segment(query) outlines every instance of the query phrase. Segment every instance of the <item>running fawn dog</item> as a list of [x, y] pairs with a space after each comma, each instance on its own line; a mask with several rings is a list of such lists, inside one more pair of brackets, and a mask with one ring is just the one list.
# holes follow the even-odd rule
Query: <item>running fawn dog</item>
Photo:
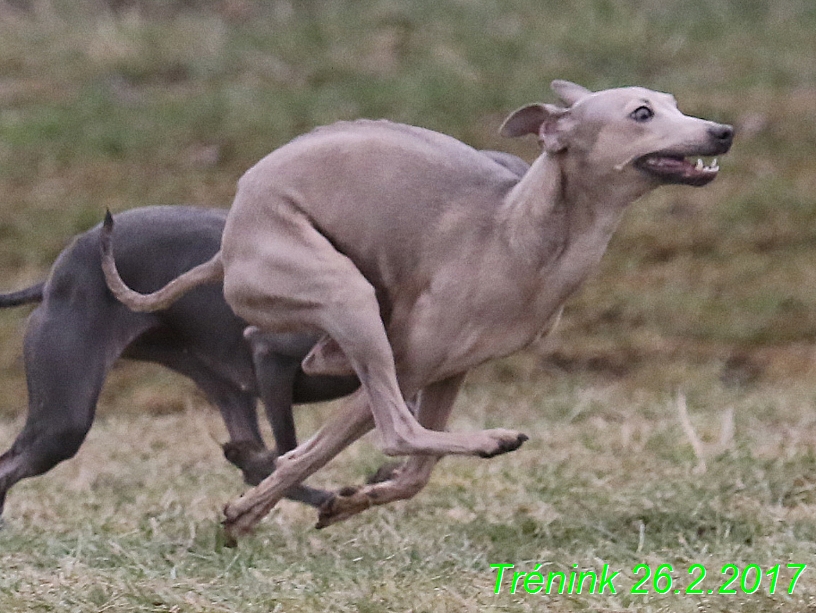
[[265, 332], [311, 331], [323, 335], [301, 364], [306, 373], [330, 375], [356, 374], [363, 386], [313, 438], [278, 459], [275, 473], [225, 508], [227, 534], [232, 537], [250, 531], [293, 485], [300, 483], [361, 435], [376, 427], [385, 454], [411, 456], [386, 479], [358, 488], [342, 488], [321, 506], [319, 527], [344, 519], [369, 507], [411, 497], [424, 487], [438, 458], [450, 453], [489, 457], [517, 449], [528, 437], [514, 430], [443, 431], [466, 371], [488, 360], [512, 354], [552, 330], [565, 303], [597, 265], [627, 205], [662, 184], [706, 185], [718, 175], [718, 166], [696, 158], [727, 153], [734, 137], [732, 127], [682, 114], [671, 95], [633, 86], [594, 92], [573, 83], [555, 80], [551, 85], [563, 105], [535, 103], [511, 113], [500, 129], [505, 137], [537, 136], [542, 152], [522, 176], [458, 140], [430, 130], [383, 121], [342, 122], [316, 129], [275, 150], [243, 175], [228, 217], [219, 253], [151, 295], [133, 293], [118, 279], [110, 250], [102, 260], [110, 288], [129, 307], [140, 310], [163, 308], [198, 284], [223, 277], [225, 300], [241, 318]]

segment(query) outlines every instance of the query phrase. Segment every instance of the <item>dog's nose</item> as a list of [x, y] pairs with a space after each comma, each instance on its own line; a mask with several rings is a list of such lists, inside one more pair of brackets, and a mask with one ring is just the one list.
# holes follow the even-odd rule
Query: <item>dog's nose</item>
[[723, 124], [715, 124], [709, 128], [708, 133], [725, 147], [730, 147], [733, 139], [733, 133], [734, 131], [732, 126]]

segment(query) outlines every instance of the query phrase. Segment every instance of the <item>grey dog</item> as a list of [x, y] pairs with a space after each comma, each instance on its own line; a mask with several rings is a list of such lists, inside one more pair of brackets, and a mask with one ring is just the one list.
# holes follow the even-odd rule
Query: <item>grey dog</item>
[[[190, 378], [220, 411], [231, 439], [224, 446], [225, 456], [243, 472], [246, 483], [256, 484], [273, 471], [277, 453], [266, 448], [259, 429], [255, 399], [262, 398], [280, 454], [297, 446], [291, 404], [330, 400], [348, 394], [359, 386], [356, 377], [306, 376], [299, 365], [317, 339], [307, 334], [246, 334], [247, 324], [232, 313], [224, 300], [220, 282], [200, 287], [167, 310], [149, 314], [132, 312], [110, 295], [101, 271], [98, 226], [80, 235], [59, 255], [47, 280], [14, 293], [0, 295], [0, 308], [40, 302], [29, 318], [25, 334], [24, 353], [29, 400], [26, 423], [9, 450], [0, 457], [0, 515], [9, 489], [20, 480], [43, 473], [76, 454], [92, 424], [98, 397], [108, 372], [119, 357], [158, 363]], [[188, 268], [209, 259], [219, 248], [227, 211], [183, 206], [156, 206], [137, 209], [116, 216], [121, 230], [118, 253], [123, 273], [131, 284], [144, 290], [156, 289]], [[291, 490], [290, 497], [318, 507], [329, 493], [305, 487]]]

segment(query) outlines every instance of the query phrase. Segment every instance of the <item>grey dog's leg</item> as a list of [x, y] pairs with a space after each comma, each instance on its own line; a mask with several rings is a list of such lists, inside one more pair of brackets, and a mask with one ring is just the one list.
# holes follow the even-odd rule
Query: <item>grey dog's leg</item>
[[129, 327], [116, 327], [114, 317], [98, 322], [86, 311], [63, 304], [51, 307], [44, 303], [31, 314], [25, 337], [24, 350], [29, 401], [29, 407], [25, 425], [9, 450], [0, 456], [0, 514], [8, 491], [19, 480], [44, 473], [60, 462], [72, 457], [80, 447], [93, 421], [96, 404], [103, 382], [113, 362], [132, 339], [149, 324], [145, 318]]
[[[277, 453], [267, 448], [260, 433], [255, 396], [242, 390], [233, 382], [224, 378], [184, 348], [151, 343], [138, 345], [132, 356], [144, 360], [157, 362], [191, 379], [207, 397], [208, 401], [218, 407], [229, 435], [229, 441], [222, 446], [226, 459], [241, 470], [246, 483], [256, 485], [274, 471]], [[329, 493], [301, 486], [287, 492], [287, 498], [318, 507], [329, 497]], [[291, 389], [292, 381], [280, 377], [273, 380], [267, 379], [266, 385], [274, 388], [281, 387]], [[278, 412], [291, 414], [291, 404], [280, 408]], [[294, 438], [294, 424], [291, 431], [282, 433], [284, 437], [289, 436]], [[264, 384], [259, 380], [259, 386]]]
[[[212, 401], [220, 407], [231, 438], [224, 446], [225, 457], [242, 470], [246, 482], [251, 485], [256, 485], [273, 472], [279, 451], [267, 449], [257, 428], [257, 413], [255, 409], [255, 399], [247, 395], [240, 397], [233, 393], [231, 398], [222, 394], [209, 394]], [[291, 418], [292, 409], [291, 400], [292, 381], [295, 373], [277, 372], [272, 380], [266, 373], [264, 380], [259, 380], [259, 385], [266, 382], [270, 388], [290, 397], [289, 402], [279, 409], [278, 415], [288, 416], [287, 421], [292, 421], [291, 426], [280, 429], [274, 433], [277, 442], [279, 435], [285, 442], [294, 438], [296, 444], [294, 424]], [[297, 485], [286, 492], [285, 497], [318, 508], [330, 497], [330, 493], [303, 485]], [[251, 438], [246, 437], [246, 424], [251, 416], [254, 421], [254, 426], [257, 434]], [[279, 364], [276, 360], [269, 360], [270, 369], [274, 371]], [[212, 380], [206, 384], [207, 389], [212, 389]], [[242, 424], [236, 421], [245, 416]], [[262, 393], [262, 398], [266, 404], [267, 400]], [[276, 421], [272, 420], [273, 430]]]
[[229, 441], [223, 445], [225, 458], [241, 470], [245, 481], [253, 486], [274, 470], [274, 453], [267, 448], [262, 438], [259, 428], [255, 397], [250, 393], [242, 391], [240, 387], [209, 367], [206, 362], [198, 358], [182, 346], [164, 346], [160, 344], [140, 345], [134, 355], [141, 359], [159, 363], [191, 379], [204, 394], [209, 402], [217, 407], [228, 431]]
[[[264, 403], [277, 446], [277, 454], [283, 454], [297, 447], [294, 419], [292, 413], [293, 387], [299, 364], [292, 360], [277, 357], [273, 359], [268, 359], [256, 366], [256, 376], [261, 387], [260, 394]], [[300, 484], [286, 491], [286, 498], [299, 501], [318, 508], [322, 506], [331, 496], [330, 492]], [[258, 485], [259, 481], [252, 485]]]
[[314, 344], [316, 337], [305, 334], [265, 334], [253, 325], [244, 330], [244, 337], [250, 345], [259, 395], [263, 401], [273, 433], [278, 453], [283, 454], [298, 446], [292, 407], [294, 400], [294, 386], [301, 361]]
[[[306, 334], [265, 334], [251, 326], [243, 333], [252, 348], [252, 359], [258, 386], [258, 393], [263, 401], [275, 441], [277, 454], [284, 454], [298, 446], [292, 405], [295, 400], [295, 383], [300, 373], [300, 363], [312, 347], [316, 338]], [[352, 392], [357, 383], [344, 378], [328, 378], [322, 388], [316, 379], [305, 388], [311, 393], [307, 396], [303, 390], [299, 390], [304, 397], [297, 400], [308, 401], [322, 400], [320, 392], [327, 392], [326, 400]], [[331, 497], [331, 493], [300, 484], [286, 491], [286, 497], [319, 508]], [[255, 486], [270, 474], [271, 470], [255, 482], [248, 481]]]

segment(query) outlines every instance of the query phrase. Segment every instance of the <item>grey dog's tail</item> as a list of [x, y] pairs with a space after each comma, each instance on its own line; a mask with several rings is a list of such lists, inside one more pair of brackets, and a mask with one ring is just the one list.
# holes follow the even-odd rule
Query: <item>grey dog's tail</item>
[[40, 302], [43, 300], [43, 290], [46, 282], [39, 282], [39, 283], [18, 291], [4, 294], [0, 294], [0, 308], [13, 307], [31, 303]]
[[223, 269], [220, 251], [208, 261], [191, 269], [172, 280], [165, 286], [150, 294], [142, 294], [128, 287], [121, 278], [115, 264], [112, 245], [113, 219], [109, 211], [107, 211], [100, 236], [100, 244], [102, 255], [102, 266], [108, 288], [118, 300], [135, 312], [151, 312], [161, 310], [168, 307], [194, 287], [205, 283], [219, 280], [223, 278]]

